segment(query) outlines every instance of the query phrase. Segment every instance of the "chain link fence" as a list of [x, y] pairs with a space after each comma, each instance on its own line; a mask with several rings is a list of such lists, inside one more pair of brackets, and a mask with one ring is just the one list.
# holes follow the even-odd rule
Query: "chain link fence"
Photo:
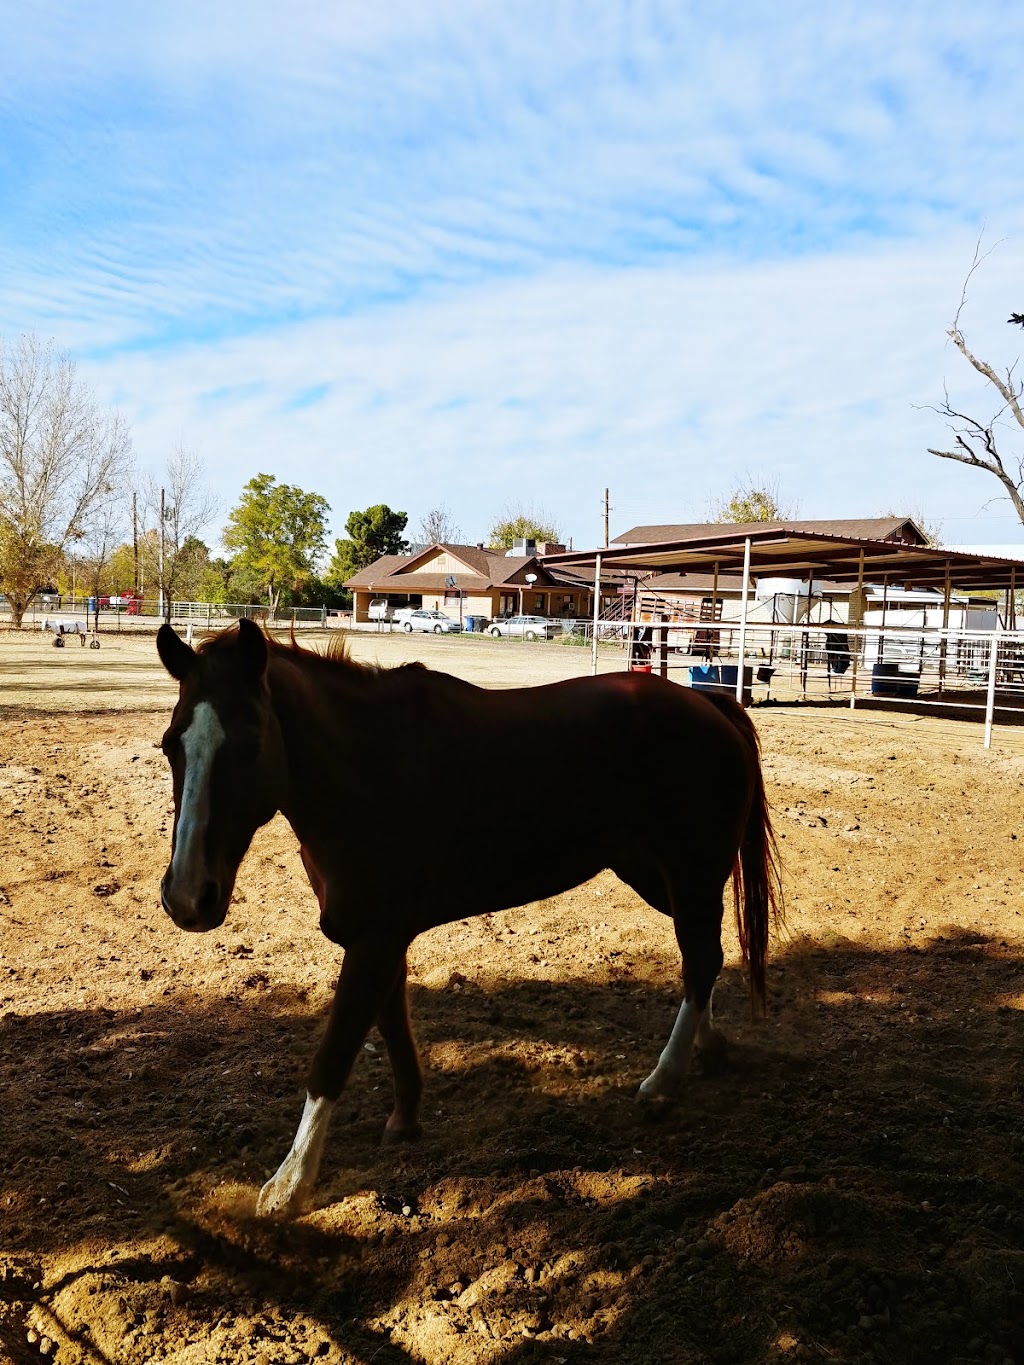
[[[91, 598], [42, 595], [34, 599], [23, 619], [23, 629], [41, 629], [46, 622], [63, 621], [83, 621], [89, 630], [107, 633], [142, 629], [153, 630], [164, 619], [158, 598], [100, 600], [97, 610]], [[280, 607], [272, 618], [266, 605], [233, 603], [217, 604], [199, 602], [173, 601], [170, 605], [171, 624], [190, 625], [208, 630], [223, 628], [244, 617], [278, 628], [324, 628], [329, 621], [327, 607]], [[0, 595], [0, 622], [9, 626], [12, 620], [9, 603]]]

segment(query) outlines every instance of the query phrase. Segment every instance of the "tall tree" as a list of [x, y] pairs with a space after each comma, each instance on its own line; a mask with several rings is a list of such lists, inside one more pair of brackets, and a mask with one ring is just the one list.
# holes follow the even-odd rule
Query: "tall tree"
[[20, 627], [31, 600], [57, 576], [66, 553], [89, 537], [108, 504], [123, 497], [132, 459], [129, 428], [118, 415], [103, 411], [79, 379], [72, 359], [31, 334], [12, 344], [0, 342], [0, 589], [8, 598], [15, 627]]
[[127, 509], [123, 498], [105, 500], [90, 521], [90, 525], [81, 543], [82, 582], [87, 586], [89, 593], [97, 602], [102, 592], [108, 590], [109, 569], [125, 524]]
[[276, 615], [283, 592], [298, 591], [315, 574], [317, 558], [324, 552], [326, 540], [326, 518], [331, 508], [323, 497], [291, 485], [277, 483], [274, 476], [261, 473], [246, 484], [239, 503], [230, 513], [223, 539], [226, 548], [235, 552], [232, 561], [232, 572], [250, 575], [264, 585], [272, 619]]
[[363, 511], [352, 511], [346, 522], [347, 537], [335, 540], [335, 549], [327, 574], [328, 581], [339, 586], [356, 573], [382, 556], [402, 554], [408, 550], [408, 542], [402, 537], [409, 518], [406, 513], [394, 511], [385, 504], [376, 504]]
[[726, 494], [710, 500], [708, 510], [711, 521], [736, 524], [784, 521], [794, 516], [796, 510], [780, 503], [777, 480], [771, 479], [759, 479], [749, 475], [740, 481]]
[[544, 509], [536, 508], [531, 504], [514, 503], [506, 505], [501, 515], [495, 519], [490, 529], [488, 542], [491, 549], [511, 549], [516, 539], [532, 539], [537, 541], [559, 542], [562, 536], [553, 518]]
[[180, 442], [171, 453], [160, 481], [151, 476], [147, 482], [143, 498], [146, 520], [157, 527], [157, 550], [156, 573], [148, 580], [156, 583], [162, 600], [164, 619], [170, 620], [173, 598], [180, 597], [192, 598], [192, 592], [185, 584], [186, 579], [195, 584], [196, 546], [202, 544], [199, 538], [217, 512], [217, 504], [205, 481], [205, 468], [199, 453]]
[[[998, 395], [996, 410], [986, 422], [960, 411], [951, 404], [947, 390], [942, 404], [932, 409], [946, 419], [954, 438], [953, 449], [928, 448], [928, 453], [987, 471], [1000, 482], [1020, 521], [1024, 524], [1024, 452], [1016, 451], [1010, 456], [1011, 464], [1008, 469], [996, 441], [1004, 442], [1003, 428], [1009, 420], [1024, 434], [1023, 381], [1015, 376], [1016, 360], [1002, 372], [972, 352], [960, 327], [960, 318], [967, 301], [967, 290], [971, 277], [993, 248], [981, 255], [979, 239], [971, 267], [964, 282], [959, 306], [947, 334], [964, 358]], [[1022, 315], [1012, 313], [1008, 321], [1011, 325], [1019, 322]], [[1011, 435], [1021, 439], [1011, 426]]]
[[463, 532], [456, 524], [445, 504], [441, 503], [430, 509], [422, 519], [419, 528], [419, 539], [428, 544], [460, 544], [463, 540]]

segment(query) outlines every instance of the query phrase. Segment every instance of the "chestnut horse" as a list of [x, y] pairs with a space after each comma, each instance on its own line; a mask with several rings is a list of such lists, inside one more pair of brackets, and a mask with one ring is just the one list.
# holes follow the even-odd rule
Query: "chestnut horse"
[[[672, 917], [683, 964], [684, 998], [666, 1046], [640, 1094], [668, 1096], [687, 1071], [692, 1048], [710, 1037], [712, 990], [722, 965], [723, 889], [732, 876], [740, 945], [749, 969], [752, 999], [763, 1004], [769, 927], [778, 905], [777, 867], [754, 727], [735, 701], [687, 690], [645, 673], [621, 673], [514, 690], [488, 690], [414, 664], [385, 670], [359, 665], [336, 650], [321, 655], [270, 640], [257, 625], [244, 620], [193, 649], [165, 624], [156, 637], [160, 658], [181, 689], [162, 747], [172, 768], [175, 812], [171, 860], [161, 885], [162, 906], [180, 929], [206, 932], [224, 923], [238, 868], [256, 830], [280, 810], [291, 824], [319, 906], [321, 931], [345, 950], [332, 1009], [308, 1076], [306, 1103], [291, 1150], [258, 1197], [260, 1214], [294, 1215], [308, 1199], [318, 1172], [330, 1116], [371, 1026], [376, 1023], [389, 1051], [396, 1093], [384, 1136], [390, 1140], [415, 1135], [423, 1079], [406, 1006], [406, 952], [413, 938], [434, 926], [555, 896], [609, 867], [651, 906]], [[406, 859], [394, 847], [391, 821], [379, 818], [394, 805], [401, 792], [439, 791], [445, 798], [447, 828], [458, 831], [458, 853], [446, 859]], [[524, 801], [514, 773], [563, 772], [565, 797], [531, 826], [528, 857], [507, 858], [507, 831], [522, 826]]]

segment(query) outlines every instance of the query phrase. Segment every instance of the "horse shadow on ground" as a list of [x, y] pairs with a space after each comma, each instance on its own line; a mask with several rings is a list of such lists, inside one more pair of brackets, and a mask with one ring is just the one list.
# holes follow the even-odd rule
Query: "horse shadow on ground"
[[767, 1022], [751, 1022], [740, 973], [725, 972], [716, 997], [727, 1040], [671, 1104], [637, 1105], [632, 1094], [664, 1042], [676, 1001], [642, 971], [605, 984], [517, 980], [486, 990], [456, 973], [446, 988], [413, 990], [413, 1010], [428, 1066], [422, 1141], [397, 1149], [378, 1145], [390, 1089], [383, 1049], [364, 1053], [337, 1113], [314, 1210], [291, 1225], [254, 1219], [254, 1192], [288, 1149], [301, 1103], [301, 1079], [321, 1022], [293, 993], [269, 990], [132, 1009], [9, 1014], [0, 1023], [0, 1209], [0, 1344], [15, 1362], [39, 1358], [25, 1331], [50, 1332], [60, 1359], [136, 1365], [188, 1340], [208, 1342], [208, 1359], [359, 1362], [680, 1362], [1004, 1360], [1020, 1353], [1024, 1278], [1021, 956], [999, 941], [960, 934], [898, 951], [794, 941], [773, 960]]

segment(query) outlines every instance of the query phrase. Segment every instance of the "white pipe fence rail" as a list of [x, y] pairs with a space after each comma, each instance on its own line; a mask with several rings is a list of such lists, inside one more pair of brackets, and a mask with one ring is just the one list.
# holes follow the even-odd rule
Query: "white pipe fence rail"
[[[217, 629], [231, 624], [244, 616], [278, 627], [323, 628], [327, 622], [327, 607], [280, 607], [272, 619], [266, 605], [173, 601], [170, 608], [171, 624], [191, 624], [207, 629]], [[151, 629], [163, 619], [158, 599], [140, 599], [130, 604], [100, 605], [98, 623], [100, 632], [127, 631], [139, 626]], [[90, 597], [36, 597], [23, 618], [25, 628], [39, 628], [46, 618], [88, 619], [91, 630], [97, 622]], [[12, 616], [6, 601], [0, 597], [0, 620], [9, 622]]]
[[693, 650], [697, 629], [669, 623], [635, 623], [625, 646], [630, 667], [655, 671], [685, 684], [741, 695], [745, 702], [764, 700], [846, 703], [850, 708], [871, 701], [927, 709], [952, 708], [985, 721], [985, 747], [989, 747], [995, 714], [1024, 719], [1024, 631], [887, 626], [851, 627], [841, 624], [748, 623], [742, 633], [739, 624], [700, 626], [702, 649]]

